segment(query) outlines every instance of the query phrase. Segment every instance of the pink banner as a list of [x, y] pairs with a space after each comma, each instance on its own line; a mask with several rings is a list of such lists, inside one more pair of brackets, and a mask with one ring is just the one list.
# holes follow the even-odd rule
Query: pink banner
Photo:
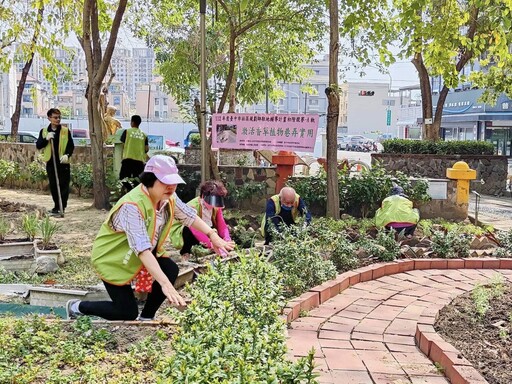
[[224, 114], [214, 114], [212, 120], [212, 148], [250, 149], [287, 150], [305, 152], [313, 152], [318, 128], [319, 116], [315, 114], [265, 114], [228, 113]]

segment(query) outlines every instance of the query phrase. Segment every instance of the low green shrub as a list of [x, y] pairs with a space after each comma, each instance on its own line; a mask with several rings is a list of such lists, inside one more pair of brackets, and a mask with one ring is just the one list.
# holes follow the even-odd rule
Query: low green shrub
[[0, 185], [5, 185], [9, 180], [11, 188], [13, 186], [13, 182], [20, 177], [20, 173], [19, 164], [13, 161], [9, 161], [4, 159], [0, 159]]
[[205, 274], [199, 276], [194, 285], [189, 288], [191, 303], [184, 312], [175, 314], [180, 327], [173, 339], [173, 354], [159, 365], [160, 374], [165, 382], [202, 384], [212, 383], [316, 383], [313, 367], [313, 354], [294, 363], [286, 360], [286, 338], [284, 332], [285, 325], [278, 315], [284, 303], [282, 293], [282, 277], [275, 267], [265, 259], [254, 253], [246, 257], [240, 254], [240, 263], [214, 263]]
[[279, 234], [271, 226], [271, 231], [273, 231], [273, 257], [272, 262], [284, 276], [285, 296], [290, 297], [298, 296], [312, 287], [334, 278], [336, 275], [336, 268], [331, 260], [326, 259], [324, 250], [316, 238], [312, 237], [309, 231], [309, 227], [304, 227], [300, 225], [293, 225], [289, 227], [284, 226]]
[[8, 234], [10, 230], [10, 226], [8, 221], [5, 219], [1, 217], [0, 218], [0, 241], [6, 240], [5, 239], [6, 235]]
[[472, 141], [437, 141], [417, 140], [395, 139], [390, 139], [382, 141], [383, 149], [383, 153], [396, 154], [428, 154], [451, 155], [455, 154], [478, 155], [493, 155], [495, 152], [494, 145], [489, 142], [470, 140]]
[[342, 236], [340, 236], [335, 243], [334, 248], [331, 253], [330, 260], [335, 266], [338, 272], [343, 272], [348, 271], [357, 267], [358, 265], [358, 260], [355, 254], [356, 249], [355, 245]]
[[74, 188], [76, 188], [78, 196], [80, 197], [84, 189], [89, 189], [89, 190], [93, 188], [93, 175], [92, 164], [86, 164], [82, 163], [80, 164], [74, 164], [71, 168], [71, 183]]
[[468, 257], [470, 248], [470, 236], [455, 230], [445, 232], [437, 230], [433, 232], [431, 239], [432, 241], [432, 251], [437, 254], [438, 257], [443, 258], [449, 258]]
[[28, 165], [28, 175], [31, 182], [35, 183], [42, 182], [47, 180], [47, 175], [46, 168], [45, 164], [41, 161], [35, 160]]
[[26, 234], [28, 238], [32, 241], [34, 240], [36, 235], [39, 228], [39, 219], [35, 213], [31, 213], [33, 214], [27, 214], [22, 217], [21, 227], [22, 231]]

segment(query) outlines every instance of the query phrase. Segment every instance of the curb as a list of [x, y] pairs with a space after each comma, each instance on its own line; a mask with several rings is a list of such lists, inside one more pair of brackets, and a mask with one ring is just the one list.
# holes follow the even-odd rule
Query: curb
[[[384, 263], [378, 263], [340, 274], [334, 279], [312, 288], [298, 297], [291, 300], [285, 305], [281, 317], [288, 324], [298, 319], [301, 311], [308, 311], [318, 307], [323, 303], [341, 293], [346, 289], [359, 283], [373, 280], [386, 276], [414, 270], [443, 269], [512, 269], [512, 258], [478, 258], [444, 259], [438, 258], [434, 259], [410, 259]], [[438, 311], [434, 314], [430, 313], [422, 314], [417, 324], [415, 338], [418, 348], [434, 362], [439, 363], [445, 370], [445, 376], [449, 378], [453, 384], [462, 384], [466, 383], [483, 384], [487, 382], [473, 366], [466, 359], [462, 358], [460, 352], [438, 335], [433, 327]]]

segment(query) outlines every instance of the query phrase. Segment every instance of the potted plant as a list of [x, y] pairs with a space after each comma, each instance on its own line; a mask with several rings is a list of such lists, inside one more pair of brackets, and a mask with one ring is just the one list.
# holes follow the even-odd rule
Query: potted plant
[[7, 236], [11, 228], [10, 224], [4, 219], [0, 217], [0, 259], [4, 260], [9, 259], [13, 257], [18, 257], [28, 255], [34, 256], [34, 247], [33, 242], [30, 238], [16, 239], [8, 239]]
[[34, 242], [35, 248], [35, 254], [36, 258], [43, 256], [47, 256], [54, 257], [57, 262], [57, 264], [62, 265], [65, 260], [60, 249], [56, 245], [52, 240], [54, 235], [56, 234], [59, 229], [59, 225], [51, 220], [48, 215], [46, 217], [39, 221], [39, 228], [41, 235], [41, 240], [37, 240]]

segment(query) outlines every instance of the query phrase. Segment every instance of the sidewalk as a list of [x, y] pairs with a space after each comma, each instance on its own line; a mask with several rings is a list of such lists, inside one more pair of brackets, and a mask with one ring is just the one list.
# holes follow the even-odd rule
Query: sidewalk
[[[429, 357], [425, 356], [415, 338], [418, 332], [418, 324], [433, 324], [439, 310], [451, 302], [453, 298], [471, 290], [479, 282], [485, 282], [500, 273], [507, 282], [512, 280], [511, 270], [481, 269], [429, 269], [425, 270], [413, 270], [355, 284], [308, 312], [306, 317], [299, 318], [289, 324], [287, 343], [290, 357], [294, 359], [306, 355], [311, 348], [315, 349], [315, 363], [320, 384], [446, 384], [450, 382], [431, 360], [443, 362], [442, 367], [449, 368], [442, 355], [452, 353], [454, 368], [473, 375], [475, 384], [484, 383], [468, 361], [461, 357], [458, 351], [445, 342], [437, 342], [447, 351], [439, 352], [430, 348]], [[468, 383], [462, 379], [451, 381], [455, 383]], [[447, 375], [455, 377], [453, 370]]]
[[[478, 212], [478, 222], [483, 224], [492, 225], [495, 229], [507, 231], [512, 229], [512, 198], [508, 197], [498, 197], [486, 195], [481, 195], [481, 197]], [[476, 194], [471, 193], [468, 213], [471, 220], [474, 221], [475, 217], [475, 210]]]

